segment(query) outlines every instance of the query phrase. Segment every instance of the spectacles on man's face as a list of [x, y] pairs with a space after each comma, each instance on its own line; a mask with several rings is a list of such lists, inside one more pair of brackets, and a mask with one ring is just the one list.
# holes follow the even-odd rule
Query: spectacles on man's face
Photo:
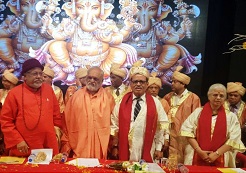
[[42, 77], [43, 76], [43, 72], [28, 72], [26, 73], [34, 77], [41, 76]]
[[138, 83], [142, 85], [146, 83], [148, 81], [138, 80], [132, 80], [131, 82], [135, 85], [139, 84]]
[[178, 83], [183, 84], [183, 83], [177, 80], [171, 80], [171, 83]]

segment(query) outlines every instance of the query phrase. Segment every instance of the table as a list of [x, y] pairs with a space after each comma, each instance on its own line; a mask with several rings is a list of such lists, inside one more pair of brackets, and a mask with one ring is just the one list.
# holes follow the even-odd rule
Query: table
[[[16, 173], [29, 172], [49, 172], [64, 173], [68, 172], [85, 173], [123, 173], [123, 171], [119, 171], [111, 169], [106, 168], [106, 165], [113, 162], [115, 162], [111, 160], [99, 160], [102, 166], [101, 167], [89, 168], [83, 167], [79, 168], [75, 166], [64, 164], [59, 164], [51, 163], [48, 165], [46, 165], [26, 164], [26, 161], [21, 165], [0, 164], [0, 172]], [[196, 166], [185, 166], [189, 168], [189, 173], [220, 173], [220, 172], [216, 167]], [[164, 170], [168, 173], [170, 171], [166, 170]], [[179, 173], [178, 169], [175, 173]], [[246, 170], [246, 167], [242, 169]]]

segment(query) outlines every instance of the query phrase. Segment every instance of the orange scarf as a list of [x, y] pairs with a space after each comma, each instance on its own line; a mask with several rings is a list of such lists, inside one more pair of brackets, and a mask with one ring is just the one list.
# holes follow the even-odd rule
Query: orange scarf
[[[133, 99], [133, 95], [131, 91], [130, 93], [128, 93], [124, 96], [120, 105], [119, 114], [119, 159], [122, 160], [129, 160], [129, 151], [128, 134], [130, 129], [131, 117], [132, 105]], [[147, 111], [146, 125], [144, 143], [143, 149], [142, 158], [143, 159], [148, 162], [153, 162], [150, 152], [154, 138], [155, 132], [156, 132], [157, 120], [157, 113], [155, 104], [154, 100], [151, 95], [146, 93]]]

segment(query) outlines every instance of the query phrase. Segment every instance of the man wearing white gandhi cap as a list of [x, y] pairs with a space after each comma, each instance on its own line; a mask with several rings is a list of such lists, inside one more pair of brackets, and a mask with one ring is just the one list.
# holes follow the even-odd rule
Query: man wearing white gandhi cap
[[172, 155], [177, 155], [178, 163], [184, 163], [184, 148], [187, 143], [186, 139], [184, 137], [180, 137], [179, 135], [180, 129], [183, 123], [192, 112], [197, 108], [201, 106], [200, 100], [198, 96], [194, 93], [193, 93], [186, 88], [190, 81], [191, 80], [189, 76], [180, 72], [181, 71], [183, 67], [182, 66], [178, 66], [172, 77], [172, 92], [168, 93], [164, 97], [168, 102], [170, 106], [170, 109], [168, 113], [168, 117], [171, 117], [171, 121], [169, 151], [169, 156]]
[[237, 115], [238, 118], [241, 126], [243, 126], [246, 122], [246, 113], [245, 102], [242, 101], [242, 97], [243, 97], [245, 93], [245, 89], [242, 85], [242, 83], [238, 82], [228, 82], [227, 85], [227, 93], [228, 97], [224, 104], [225, 109], [229, 110]]
[[111, 135], [114, 137], [119, 139], [118, 146], [119, 144], [119, 159], [122, 160], [139, 161], [141, 158], [148, 162], [153, 162], [154, 159], [162, 157], [162, 153], [161, 151], [164, 141], [164, 131], [168, 131], [168, 119], [166, 114], [159, 100], [148, 93], [145, 92], [148, 86], [149, 73], [147, 69], [143, 67], [141, 67], [142, 63], [141, 61], [137, 61], [130, 70], [129, 74], [130, 78], [130, 85], [132, 92], [126, 93], [121, 102], [116, 105], [113, 112], [111, 116]]

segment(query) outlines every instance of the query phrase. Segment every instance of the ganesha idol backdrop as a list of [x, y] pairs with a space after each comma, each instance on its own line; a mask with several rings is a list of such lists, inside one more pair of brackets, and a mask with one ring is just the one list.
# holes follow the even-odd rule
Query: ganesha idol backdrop
[[75, 72], [79, 67], [86, 68], [93, 66], [99, 66], [105, 73], [104, 85], [110, 85], [109, 77], [111, 64], [116, 62], [128, 71], [137, 60], [141, 60], [143, 65], [151, 72], [157, 72], [158, 76], [162, 79], [163, 85], [170, 85], [172, 75], [177, 66], [183, 66], [183, 72], [187, 74], [197, 73], [202, 62], [203, 47], [197, 47], [198, 43], [192, 46], [188, 43], [206, 42], [202, 39], [206, 25], [199, 25], [200, 15], [203, 9], [199, 6], [198, 1], [193, 0], [120, 0], [118, 1], [110, 0], [10, 0], [6, 1], [0, 0], [0, 73], [2, 74], [5, 69], [14, 69], [17, 76], [21, 78], [20, 74], [22, 65], [24, 61], [30, 58], [36, 58], [43, 64], [48, 64], [55, 72], [55, 76], [54, 81], [62, 81], [62, 84], [70, 85], [75, 83]]

